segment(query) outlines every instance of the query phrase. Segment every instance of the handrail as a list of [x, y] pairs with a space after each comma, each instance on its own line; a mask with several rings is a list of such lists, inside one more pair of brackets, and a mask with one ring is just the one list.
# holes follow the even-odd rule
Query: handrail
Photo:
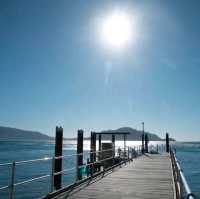
[[186, 194], [185, 197], [187, 199], [194, 199], [196, 198], [194, 194], [192, 192], [188, 184], [183, 171], [179, 163], [179, 162], [176, 157], [175, 152], [171, 150], [170, 152], [170, 156], [171, 156], [173, 172], [175, 184], [177, 198], [183, 198], [184, 196], [184, 194]]
[[[43, 161], [52, 160], [52, 158], [59, 159], [67, 157], [72, 157], [74, 156], [87, 154], [98, 153], [109, 151], [111, 151], [114, 149], [107, 149], [109, 150], [93, 151], [87, 151], [83, 153], [75, 154], [70, 154], [59, 156], [46, 157], [37, 159], [25, 160], [19, 161], [15, 161], [16, 165], [19, 165], [25, 163], [29, 163]], [[1, 163], [0, 166], [9, 166], [10, 164], [10, 167], [13, 163], [11, 162], [7, 162], [9, 163]]]
[[[68, 169], [64, 169], [58, 172], [55, 172], [54, 164], [56, 159], [60, 159], [62, 158], [76, 156], [88, 154], [98, 154], [97, 157], [103, 152], [114, 151], [114, 153], [115, 155], [115, 152], [119, 152], [118, 149], [106, 149], [108, 150], [94, 151], [88, 151], [81, 153], [77, 154], [73, 154], [65, 155], [54, 157], [47, 157], [36, 159], [27, 160], [10, 162], [11, 163], [4, 163], [0, 164], [0, 166], [11, 166], [11, 177], [10, 184], [5, 186], [0, 187], [0, 190], [9, 189], [9, 199], [13, 199], [14, 191], [14, 187], [29, 183], [31, 183], [35, 181], [50, 177], [51, 183], [51, 192], [55, 189], [53, 188], [54, 184], [54, 176], [59, 175], [63, 173], [67, 173], [68, 175], [68, 172], [76, 169], [79, 168], [90, 166], [92, 166], [98, 163], [104, 162], [106, 161], [114, 158], [113, 154], [109, 157], [103, 159], [88, 163], [85, 164], [77, 167], [75, 167]], [[16, 172], [16, 166], [24, 165], [42, 161], [47, 161], [51, 160], [52, 162], [52, 169], [50, 174], [43, 175], [36, 177], [24, 180], [19, 182], [14, 182], [16, 181], [15, 177], [16, 178], [15, 174]], [[127, 146], [125, 150], [121, 150], [122, 157], [129, 159], [129, 152], [131, 155], [130, 147]], [[141, 150], [139, 146], [137, 149], [136, 148], [138, 154], [139, 154]], [[124, 155], [123, 153], [124, 151]]]
[[[59, 156], [46, 157], [42, 158], [27, 160], [17, 161], [13, 161], [17, 164], [15, 165], [19, 165], [25, 163], [29, 163], [43, 161], [52, 160], [53, 158], [58, 159], [64, 158], [67, 157], [71, 157], [79, 155], [91, 154], [96, 153], [96, 154], [109, 151], [113, 151], [113, 149], [106, 149], [108, 150], [94, 151], [87, 151], [82, 153], [76, 154], [77, 153], [73, 154], [70, 154]], [[7, 162], [9, 163], [0, 163], [0, 166], [9, 166], [10, 164], [10, 167], [13, 163], [11, 162]], [[141, 145], [137, 146], [140, 147], [140, 146]], [[125, 147], [128, 148], [128, 146]], [[116, 149], [115, 151], [117, 151]]]
[[26, 180], [16, 183], [14, 183], [14, 186], [16, 186], [24, 184], [29, 183], [33, 181], [39, 180], [45, 178], [50, 177], [50, 175], [48, 174], [46, 175], [45, 175], [37, 177], [30, 179]]

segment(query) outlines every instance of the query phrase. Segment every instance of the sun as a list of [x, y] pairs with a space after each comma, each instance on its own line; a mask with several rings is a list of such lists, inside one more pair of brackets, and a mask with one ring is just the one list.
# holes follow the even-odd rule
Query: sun
[[104, 41], [110, 45], [115, 48], [121, 48], [127, 45], [128, 45], [131, 40], [132, 36], [132, 26], [130, 18], [126, 13], [120, 12], [119, 11], [113, 13], [104, 20], [102, 24], [102, 37]]

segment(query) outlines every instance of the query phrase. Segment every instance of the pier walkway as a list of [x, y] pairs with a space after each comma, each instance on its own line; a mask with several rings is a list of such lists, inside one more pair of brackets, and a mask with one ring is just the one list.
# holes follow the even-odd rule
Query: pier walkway
[[72, 199], [132, 199], [175, 199], [175, 192], [174, 188], [173, 177], [170, 155], [166, 153], [163, 154], [155, 155], [150, 154], [144, 155], [138, 158], [127, 164], [121, 168], [115, 168], [114, 171], [107, 174], [104, 177], [100, 176], [68, 192], [62, 194], [55, 197], [55, 199], [63, 199], [67, 198]]

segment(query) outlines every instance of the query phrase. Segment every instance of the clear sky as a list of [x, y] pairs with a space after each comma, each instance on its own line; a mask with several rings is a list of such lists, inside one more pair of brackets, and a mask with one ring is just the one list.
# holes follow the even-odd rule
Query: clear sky
[[[200, 1], [169, 0], [135, 1], [104, 0], [98, 1], [43, 0], [39, 1], [22, 0], [6, 1], [0, 0], [0, 125], [40, 131], [53, 136], [56, 125], [62, 125], [64, 129], [64, 137], [71, 137], [76, 136], [76, 130], [80, 128], [84, 129], [88, 135], [91, 130], [115, 129], [124, 126], [129, 126], [141, 130], [141, 122], [145, 121], [145, 129], [164, 137], [166, 131], [179, 140], [200, 140], [200, 127], [199, 123], [200, 109], [200, 17]], [[132, 42], [122, 49], [115, 49], [103, 41], [99, 33], [100, 22], [116, 9], [121, 10], [131, 16], [131, 22], [135, 24]]]

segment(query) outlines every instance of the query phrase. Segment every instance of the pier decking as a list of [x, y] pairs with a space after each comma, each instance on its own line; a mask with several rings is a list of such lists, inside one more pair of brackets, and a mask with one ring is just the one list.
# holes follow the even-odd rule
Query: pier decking
[[171, 164], [170, 155], [166, 153], [163, 154], [155, 155], [150, 154], [142, 156], [134, 161], [129, 163], [121, 168], [115, 168], [115, 171], [105, 175], [104, 177], [100, 176], [99, 177], [76, 188], [68, 192], [62, 194], [55, 197], [57, 199], [66, 199], [64, 198], [74, 199], [134, 199], [171, 199], [175, 198], [175, 193], [173, 179], [172, 169]]

